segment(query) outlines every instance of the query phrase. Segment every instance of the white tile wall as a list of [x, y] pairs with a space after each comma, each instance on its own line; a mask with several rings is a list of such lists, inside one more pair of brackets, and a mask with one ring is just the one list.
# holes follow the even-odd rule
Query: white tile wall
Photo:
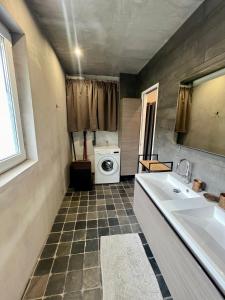
[[[98, 131], [96, 131], [96, 146], [113, 145], [118, 145], [118, 132]], [[75, 133], [74, 134], [74, 140], [77, 159], [82, 159], [83, 157], [83, 132], [77, 132]], [[94, 172], [94, 148], [92, 142], [92, 141], [94, 137], [93, 132], [89, 131], [88, 130], [87, 137], [87, 147], [88, 159], [91, 160], [92, 164], [92, 172]]]

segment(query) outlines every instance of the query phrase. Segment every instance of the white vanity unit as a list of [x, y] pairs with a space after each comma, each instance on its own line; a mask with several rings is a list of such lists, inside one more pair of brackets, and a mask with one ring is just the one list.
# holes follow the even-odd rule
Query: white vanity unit
[[191, 190], [190, 186], [182, 183], [180, 177], [173, 172], [169, 173], [145, 173], [136, 175], [134, 199], [134, 211], [164, 277], [174, 300], [211, 300], [224, 299], [225, 291], [225, 211], [220, 208], [216, 205], [206, 200], [201, 193], [196, 193]]

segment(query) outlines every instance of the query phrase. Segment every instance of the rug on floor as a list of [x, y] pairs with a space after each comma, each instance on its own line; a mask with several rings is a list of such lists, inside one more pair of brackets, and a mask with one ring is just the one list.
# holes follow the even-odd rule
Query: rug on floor
[[123, 234], [123, 235], [101, 236], [100, 252], [102, 276], [103, 294], [103, 300], [161, 300], [162, 298], [158, 284], [152, 268], [146, 256], [145, 252], [138, 234]]

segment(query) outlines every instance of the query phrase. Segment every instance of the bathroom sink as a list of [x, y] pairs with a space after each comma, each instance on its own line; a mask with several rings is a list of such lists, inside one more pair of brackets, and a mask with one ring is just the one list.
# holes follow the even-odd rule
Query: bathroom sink
[[173, 214], [191, 234], [194, 234], [196, 238], [200, 239], [202, 244], [204, 248], [208, 248], [215, 252], [216, 244], [224, 249], [225, 249], [225, 211], [219, 207], [215, 206], [210, 206], [208, 207], [200, 208], [183, 210], [179, 211], [174, 211]]
[[[214, 203], [208, 201], [203, 197], [202, 193], [197, 193], [192, 190], [189, 185], [185, 184], [179, 176], [173, 172], [168, 173], [144, 173], [136, 175], [136, 180], [144, 190], [171, 225], [174, 230], [193, 254], [221, 290], [225, 293], [225, 211]], [[138, 201], [138, 194], [136, 194], [136, 201]]]
[[181, 236], [183, 236], [182, 232], [186, 231], [189, 237], [186, 241], [190, 240], [188, 243], [191, 250], [195, 252], [200, 260], [211, 275], [216, 281], [221, 288], [225, 291], [224, 281], [225, 279], [225, 259], [224, 261], [225, 253], [225, 211], [217, 206], [208, 207], [178, 211], [175, 211], [172, 213], [177, 221], [178, 221], [183, 228], [183, 231], [180, 227], [180, 232]]
[[184, 200], [188, 198], [196, 198], [201, 197], [196, 193], [192, 190], [186, 185], [176, 178], [177, 175], [173, 173], [157, 173], [155, 174], [138, 174], [138, 180], [142, 180], [149, 189], [150, 190], [150, 194], [153, 198], [161, 201], [170, 200]]

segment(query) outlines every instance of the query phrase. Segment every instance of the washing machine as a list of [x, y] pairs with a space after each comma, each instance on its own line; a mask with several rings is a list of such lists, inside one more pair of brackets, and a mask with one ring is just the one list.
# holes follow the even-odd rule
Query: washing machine
[[96, 146], [95, 148], [94, 146], [95, 162], [95, 183], [97, 184], [110, 183], [118, 183], [120, 180], [120, 150], [118, 146]]

